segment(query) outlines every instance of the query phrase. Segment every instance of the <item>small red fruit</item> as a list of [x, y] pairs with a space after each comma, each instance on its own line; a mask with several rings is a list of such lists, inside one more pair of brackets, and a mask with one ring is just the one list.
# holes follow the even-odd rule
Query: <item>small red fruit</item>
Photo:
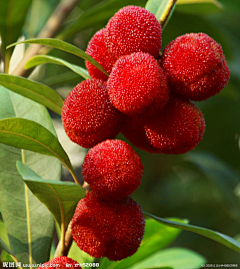
[[204, 133], [205, 127], [205, 123], [203, 115], [196, 105], [185, 99], [172, 95], [168, 104], [165, 109], [161, 112], [155, 117], [150, 119], [146, 122], [144, 126], [147, 137], [152, 146], [158, 149], [163, 153], [168, 154], [181, 154], [194, 149], [197, 145], [202, 139]]
[[81, 269], [80, 265], [75, 261], [70, 258], [64, 256], [60, 256], [62, 257], [55, 258], [52, 260], [43, 264], [41, 264], [43, 265], [37, 268], [40, 269], [55, 268], [64, 269], [72, 268], [77, 268]]
[[132, 255], [136, 252], [141, 242], [144, 232], [145, 221], [140, 205], [137, 203], [129, 196], [117, 202], [111, 202], [107, 203], [99, 199], [91, 191], [77, 205], [75, 213], [72, 219], [72, 235], [74, 240], [80, 249], [86, 252], [90, 255], [97, 258], [106, 257], [110, 260], [120, 260]]
[[143, 166], [139, 156], [126, 142], [119, 140], [106, 140], [90, 149], [84, 160], [82, 168], [82, 174], [84, 179], [90, 186], [95, 195], [104, 200], [112, 200], [110, 201], [121, 199], [133, 193], [141, 183], [141, 180], [143, 172]]
[[204, 33], [192, 33], [190, 34], [186, 34], [177, 38], [168, 45], [163, 52], [162, 62], [162, 66], [170, 81], [170, 89], [174, 92], [196, 101], [202, 101], [218, 93], [227, 85], [230, 75], [226, 60], [221, 47], [217, 42]]
[[89, 148], [109, 138], [113, 138], [120, 132], [121, 126], [122, 116], [120, 112], [112, 106], [112, 104], [108, 96], [106, 85], [105, 81], [94, 79], [90, 79], [82, 82], [75, 87], [70, 93], [66, 99], [62, 111], [62, 118], [64, 129], [71, 140], [83, 147]]
[[167, 104], [169, 97], [168, 83], [165, 75], [163, 71], [159, 66], [157, 61], [148, 53], [139, 52], [133, 54], [121, 57], [115, 64], [107, 82], [107, 85], [109, 96], [114, 106], [123, 113], [131, 116], [144, 114], [151, 115], [163, 109], [163, 107]]
[[[93, 58], [110, 74], [115, 61], [111, 55], [109, 53], [106, 47], [104, 39], [104, 33], [105, 29], [102, 29], [96, 33], [92, 38], [88, 44], [88, 46], [86, 52], [89, 55]], [[89, 73], [92, 78], [101, 79], [106, 81], [108, 78], [108, 76], [104, 74], [104, 73], [87, 61], [85, 61], [87, 69]]]
[[158, 21], [154, 15], [150, 12], [142, 7], [134, 6], [126, 6], [118, 11], [109, 21], [106, 27], [105, 36], [105, 40], [108, 51], [117, 59], [121, 56], [130, 54], [134, 52], [138, 52], [140, 51], [148, 53], [157, 58], [161, 48], [162, 40], [161, 38], [162, 34], [162, 29]]

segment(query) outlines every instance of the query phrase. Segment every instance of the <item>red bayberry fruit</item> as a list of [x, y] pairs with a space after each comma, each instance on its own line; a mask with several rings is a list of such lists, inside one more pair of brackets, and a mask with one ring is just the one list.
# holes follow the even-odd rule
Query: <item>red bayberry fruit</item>
[[83, 147], [91, 147], [109, 138], [113, 138], [120, 132], [121, 126], [121, 113], [113, 107], [107, 93], [106, 82], [95, 79], [89, 79], [91, 80], [86, 80], [77, 85], [70, 93], [66, 99], [62, 111], [62, 118], [64, 129], [71, 140]]
[[150, 115], [154, 114], [158, 111], [162, 110], [167, 103], [169, 98], [169, 93], [167, 80], [163, 71], [158, 64], [154, 57], [147, 53], [138, 52], [133, 54], [121, 57], [115, 64], [107, 82], [107, 85], [109, 96], [114, 106], [123, 113], [129, 115], [146, 114]]
[[[102, 29], [96, 33], [92, 38], [89, 43], [87, 48], [86, 53], [96, 60], [106, 71], [110, 74], [115, 61], [111, 55], [109, 53], [106, 47], [104, 39], [104, 33], [105, 29]], [[87, 61], [85, 61], [87, 69], [89, 73], [92, 78], [101, 79], [106, 81], [108, 78], [108, 76], [104, 74], [104, 73]]]
[[196, 105], [185, 99], [172, 95], [168, 104], [163, 111], [159, 113], [156, 117], [149, 119], [145, 124], [144, 128], [149, 141], [153, 147], [159, 149], [162, 153], [169, 154], [181, 154], [191, 150], [195, 148], [197, 144], [201, 141], [205, 130], [205, 123], [203, 115]]
[[161, 40], [162, 33], [162, 29], [154, 14], [145, 9], [141, 7], [135, 6], [128, 6], [119, 10], [109, 21], [106, 27], [105, 36], [105, 40], [107, 48], [112, 55], [117, 59], [121, 56], [130, 54], [134, 52], [138, 52], [140, 51], [148, 53], [157, 58], [161, 48], [162, 38]]
[[41, 265], [38, 269], [55, 268], [64, 269], [73, 268], [77, 268], [81, 269], [80, 265], [75, 261], [70, 258], [63, 256], [55, 258], [54, 259]]
[[131, 197], [127, 197], [114, 203], [112, 202], [107, 203], [99, 199], [91, 191], [77, 205], [75, 213], [72, 219], [72, 235], [74, 240], [80, 249], [86, 252], [93, 257], [106, 257], [110, 260], [120, 260], [132, 255], [136, 252], [141, 242], [144, 232], [144, 227], [145, 223], [143, 214], [140, 205], [134, 201]]
[[220, 45], [206, 34], [202, 33], [192, 33], [190, 34], [186, 34], [177, 38], [168, 45], [163, 52], [162, 62], [162, 66], [169, 78], [170, 82], [170, 89], [175, 92], [193, 100], [198, 101], [204, 100], [218, 93], [227, 85], [230, 75], [228, 67]]
[[82, 168], [82, 174], [84, 179], [90, 186], [95, 195], [104, 200], [116, 200], [121, 199], [133, 193], [141, 183], [141, 180], [143, 172], [143, 166], [139, 156], [126, 142], [119, 140], [107, 140], [90, 149], [84, 160]]

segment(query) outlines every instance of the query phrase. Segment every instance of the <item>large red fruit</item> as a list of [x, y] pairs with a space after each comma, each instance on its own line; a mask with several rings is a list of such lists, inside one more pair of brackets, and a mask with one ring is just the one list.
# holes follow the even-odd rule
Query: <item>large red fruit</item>
[[138, 52], [140, 51], [148, 53], [157, 58], [161, 48], [162, 38], [161, 40], [162, 33], [162, 29], [158, 21], [154, 15], [150, 12], [142, 7], [134, 6], [126, 6], [118, 11], [109, 21], [106, 27], [105, 36], [105, 40], [108, 51], [117, 59], [121, 56], [130, 54], [134, 52]]
[[168, 45], [163, 52], [162, 62], [162, 66], [169, 78], [170, 82], [170, 89], [174, 92], [196, 101], [204, 100], [218, 93], [227, 85], [230, 75], [228, 67], [220, 45], [214, 40], [204, 33], [193, 33], [189, 34], [186, 34], [177, 38]]
[[114, 106], [123, 113], [131, 116], [134, 115], [151, 115], [163, 109], [163, 107], [167, 104], [169, 97], [169, 91], [166, 77], [163, 71], [159, 66], [157, 61], [148, 53], [139, 52], [133, 54], [121, 57], [115, 64], [107, 82], [107, 85], [109, 96]]
[[144, 232], [145, 222], [141, 207], [129, 196], [117, 202], [111, 202], [107, 203], [99, 199], [91, 191], [77, 205], [75, 213], [72, 219], [72, 235], [74, 240], [80, 249], [86, 252], [90, 255], [97, 258], [106, 257], [110, 260], [120, 260], [132, 255], [136, 252], [141, 242]]
[[95, 195], [102, 199], [111, 201], [121, 199], [133, 193], [141, 183], [141, 180], [143, 172], [143, 166], [139, 156], [126, 142], [119, 140], [107, 140], [90, 149], [84, 160], [82, 168], [82, 174], [85, 181], [89, 184]]
[[155, 117], [150, 119], [146, 122], [144, 126], [147, 137], [152, 146], [158, 149], [163, 153], [168, 154], [181, 154], [194, 149], [197, 145], [202, 139], [205, 129], [205, 121], [203, 115], [196, 105], [185, 99], [172, 95], [168, 104], [165, 109], [161, 112]]
[[86, 80], [77, 85], [70, 93], [66, 99], [62, 111], [62, 118], [64, 129], [71, 140], [83, 147], [89, 148], [109, 138], [113, 138], [120, 132], [121, 126], [122, 116], [120, 112], [112, 106], [112, 104], [108, 96], [106, 85], [105, 81], [94, 79]]
[[[110, 74], [115, 61], [111, 55], [109, 53], [106, 47], [104, 39], [104, 33], [105, 29], [102, 29], [96, 33], [92, 38], [88, 44], [88, 46], [86, 52], [89, 55], [93, 58]], [[92, 78], [101, 79], [106, 81], [108, 78], [108, 76], [104, 74], [104, 73], [87, 61], [85, 61], [87, 69], [89, 73]]]
[[64, 269], [72, 268], [77, 268], [81, 269], [80, 265], [75, 261], [70, 258], [64, 256], [60, 256], [62, 257], [55, 258], [52, 260], [43, 264], [41, 264], [43, 265], [37, 268], [40, 269], [55, 268]]

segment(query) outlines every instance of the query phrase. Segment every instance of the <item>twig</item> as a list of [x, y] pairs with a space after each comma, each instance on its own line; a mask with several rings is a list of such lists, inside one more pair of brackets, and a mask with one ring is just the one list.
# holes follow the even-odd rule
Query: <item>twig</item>
[[[79, 1], [80, 0], [64, 0], [66, 1], [61, 2], [50, 17], [41, 31], [37, 37], [38, 38], [50, 38], [55, 36], [56, 34], [61, 28], [66, 19], [72, 11], [76, 6]], [[31, 44], [26, 51], [23, 57], [18, 65], [12, 73], [14, 75], [25, 77], [27, 77], [31, 72], [31, 70], [25, 70], [24, 67], [27, 61], [31, 58], [39, 53], [39, 51], [42, 47], [42, 45], [35, 44]]]

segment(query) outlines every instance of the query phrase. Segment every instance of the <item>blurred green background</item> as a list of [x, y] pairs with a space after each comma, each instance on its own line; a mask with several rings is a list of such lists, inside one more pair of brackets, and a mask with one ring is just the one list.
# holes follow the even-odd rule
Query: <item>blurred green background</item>
[[[240, 153], [240, 47], [240, 0], [220, 0], [218, 6], [212, 3], [185, 4], [178, 4], [172, 17], [163, 33], [163, 48], [172, 40], [181, 35], [192, 32], [204, 32], [221, 44], [231, 72], [231, 77], [228, 85], [220, 94], [200, 103], [196, 103], [203, 112], [206, 122], [206, 129], [204, 137], [196, 149], [191, 152], [177, 156], [147, 153], [135, 148], [142, 160], [145, 169], [142, 184], [133, 195], [134, 199], [141, 204], [143, 210], [161, 217], [176, 217], [189, 219], [190, 224], [204, 227], [221, 232], [236, 238], [240, 232], [240, 179], [239, 175]], [[102, 1], [95, 0], [79, 1], [78, 8], [74, 10], [60, 34], [67, 41], [85, 50], [88, 42], [95, 32], [105, 26], [111, 16], [121, 7], [132, 4], [142, 6], [146, 4], [145, 0], [109, 0]], [[189, 232], [182, 232], [173, 245], [189, 248], [196, 251], [206, 257], [209, 263], [240, 263], [240, 255], [218, 243]], [[46, 84], [54, 88], [65, 98], [71, 89], [80, 81], [80, 77], [66, 68], [49, 64], [41, 66], [32, 74], [31, 78]], [[34, 0], [28, 14], [24, 29], [25, 38], [35, 37], [59, 2], [58, 0]], [[86, 150], [72, 144], [64, 135], [60, 117], [50, 111], [61, 142], [69, 154], [79, 176], [81, 179], [81, 166]], [[49, 54], [65, 59], [73, 63], [84, 66], [84, 62], [73, 56], [53, 49]], [[71, 176], [64, 169], [63, 180], [71, 180]], [[125, 140], [121, 133], [118, 138]], [[40, 14], [37, 10], [41, 10]]]

